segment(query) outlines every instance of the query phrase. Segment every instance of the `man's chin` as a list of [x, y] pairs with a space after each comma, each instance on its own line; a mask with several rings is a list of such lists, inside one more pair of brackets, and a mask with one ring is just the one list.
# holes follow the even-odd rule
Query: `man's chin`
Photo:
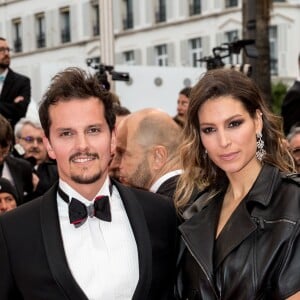
[[3, 69], [7, 69], [10, 65], [10, 63], [0, 63], [0, 68]]
[[92, 184], [96, 182], [100, 179], [102, 174], [100, 173], [97, 174], [89, 176], [77, 175], [75, 175], [71, 176], [71, 178], [75, 183], [82, 184]]

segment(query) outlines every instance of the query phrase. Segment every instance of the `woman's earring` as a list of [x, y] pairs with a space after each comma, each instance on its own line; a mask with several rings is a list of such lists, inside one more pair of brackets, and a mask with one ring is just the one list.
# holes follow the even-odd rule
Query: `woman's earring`
[[256, 135], [257, 141], [257, 147], [256, 156], [259, 161], [262, 161], [264, 156], [265, 156], [266, 152], [264, 148], [264, 142], [262, 138], [262, 134], [261, 133], [257, 133]]

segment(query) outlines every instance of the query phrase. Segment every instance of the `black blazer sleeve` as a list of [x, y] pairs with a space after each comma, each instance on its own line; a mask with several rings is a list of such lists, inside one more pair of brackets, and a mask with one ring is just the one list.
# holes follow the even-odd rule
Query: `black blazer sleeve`
[[[25, 116], [27, 111], [31, 96], [31, 86], [30, 79], [23, 75], [16, 73], [11, 70], [8, 71], [2, 90], [0, 98], [0, 113], [10, 121], [13, 126], [17, 123], [19, 119]], [[21, 102], [15, 103], [14, 100], [19, 96], [25, 97]]]

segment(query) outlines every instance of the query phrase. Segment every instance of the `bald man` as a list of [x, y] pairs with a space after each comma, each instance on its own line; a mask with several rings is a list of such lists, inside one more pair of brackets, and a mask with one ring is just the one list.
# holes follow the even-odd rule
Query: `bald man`
[[121, 183], [165, 195], [169, 197], [173, 197], [179, 175], [182, 171], [180, 167], [179, 156], [177, 151], [181, 141], [181, 129], [177, 123], [166, 113], [157, 109], [148, 108], [130, 114], [119, 124], [117, 132], [116, 152], [111, 165], [111, 169], [113, 174]]

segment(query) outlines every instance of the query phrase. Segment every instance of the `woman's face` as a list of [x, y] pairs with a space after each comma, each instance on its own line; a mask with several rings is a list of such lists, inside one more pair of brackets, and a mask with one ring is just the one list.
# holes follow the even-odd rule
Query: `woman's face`
[[232, 173], [236, 173], [253, 164], [258, 165], [259, 163], [255, 156], [257, 148], [256, 143], [256, 134], [262, 131], [262, 120], [261, 113], [257, 111], [255, 118], [251, 117], [240, 101], [230, 96], [222, 96], [217, 98], [207, 100], [200, 108], [198, 112], [198, 117], [200, 128], [200, 136], [204, 147], [207, 151], [209, 158], [228, 175]]

